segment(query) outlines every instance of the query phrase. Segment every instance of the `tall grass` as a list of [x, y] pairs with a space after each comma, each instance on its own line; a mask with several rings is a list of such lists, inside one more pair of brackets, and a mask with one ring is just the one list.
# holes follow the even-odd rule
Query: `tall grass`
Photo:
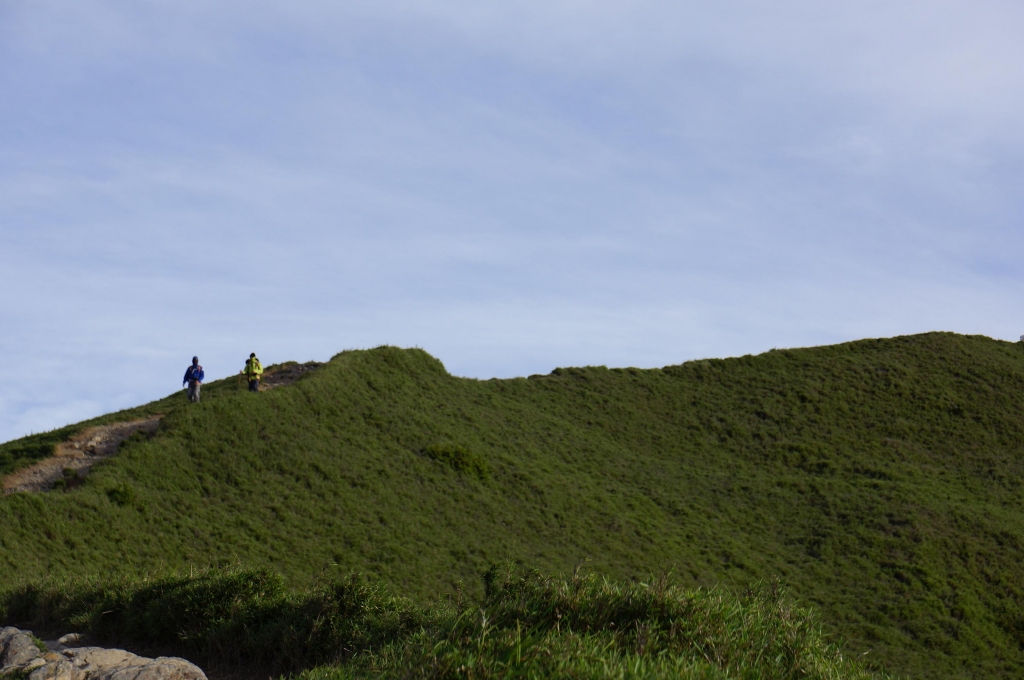
[[308, 591], [287, 593], [280, 577], [263, 570], [234, 569], [148, 579], [74, 580], [19, 587], [0, 598], [7, 620], [18, 620], [35, 627], [87, 631], [98, 639], [123, 644], [158, 644], [220, 667], [242, 664], [275, 673], [301, 672], [303, 680], [356, 677], [406, 678], [633, 677], [756, 678], [883, 678], [848, 660], [826, 639], [812, 614], [789, 603], [777, 582], [759, 584], [739, 596], [722, 589], [685, 589], [665, 578], [646, 583], [623, 583], [588, 575], [552, 579], [533, 571], [517, 578], [510, 568], [498, 583], [492, 570], [483, 600], [448, 599], [423, 607], [390, 595], [384, 587], [355, 577], [323, 578]]
[[175, 574], [144, 578], [123, 575], [115, 578], [63, 579], [25, 585], [0, 594], [3, 620], [43, 631], [56, 632], [72, 630], [91, 634], [97, 641], [121, 645], [162, 648], [222, 667], [233, 665], [260, 666], [279, 673], [296, 670], [319, 662], [338, 661], [359, 651], [379, 647], [417, 624], [417, 612], [408, 600], [392, 596], [382, 584], [368, 582], [355, 576], [321, 580], [314, 587], [298, 593], [286, 591], [282, 576], [264, 569], [230, 568], [183, 575]]
[[[739, 597], [720, 589], [684, 589], [662, 578], [651, 583], [620, 583], [590, 575], [555, 580], [533, 572], [519, 579], [510, 576], [490, 593], [480, 608], [448, 608], [432, 622], [433, 626], [362, 658], [341, 673], [386, 678], [535, 678], [572, 677], [614, 678], [627, 677], [760, 678], [879, 678], [843, 657], [838, 648], [826, 641], [812, 614], [788, 604], [777, 582], [756, 585]], [[307, 679], [331, 676], [322, 668], [305, 674]]]

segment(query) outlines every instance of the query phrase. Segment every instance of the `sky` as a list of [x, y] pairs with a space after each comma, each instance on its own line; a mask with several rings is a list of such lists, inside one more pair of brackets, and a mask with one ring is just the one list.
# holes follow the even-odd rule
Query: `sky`
[[191, 357], [198, 354], [209, 379], [236, 374], [251, 351], [268, 363], [328, 359], [341, 350], [389, 345], [424, 348], [456, 375], [480, 378], [521, 376], [581, 365], [657, 367], [699, 359], [941, 330], [1016, 340], [1024, 331], [1024, 8], [1020, 0], [725, 0], [705, 2], [541, 0], [268, 1], [260, 0], [0, 0], [0, 345], [5, 367], [0, 389], [0, 442], [149, 401], [174, 392]]

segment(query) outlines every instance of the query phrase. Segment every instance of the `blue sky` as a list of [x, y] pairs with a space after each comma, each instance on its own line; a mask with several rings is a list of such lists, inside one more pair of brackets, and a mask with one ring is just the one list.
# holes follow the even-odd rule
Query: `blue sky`
[[450, 1], [354, 2], [6, 0], [0, 3], [0, 314], [6, 379], [0, 384], [0, 441], [157, 398], [175, 390], [193, 353], [214, 378], [236, 373], [251, 350], [265, 361], [327, 359], [339, 350], [388, 344], [423, 347], [459, 376], [522, 376], [568, 365], [662, 366], [694, 359], [942, 329], [1014, 340], [1024, 331], [1024, 191], [1024, 6], [1019, 2], [742, 0], [715, 2]]

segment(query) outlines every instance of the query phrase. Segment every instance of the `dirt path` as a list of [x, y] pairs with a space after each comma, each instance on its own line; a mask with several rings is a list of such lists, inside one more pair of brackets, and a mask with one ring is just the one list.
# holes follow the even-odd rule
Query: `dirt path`
[[319, 368], [324, 364], [317, 362], [308, 362], [304, 364], [289, 364], [266, 371], [260, 385], [260, 391], [264, 391], [291, 384], [297, 380], [304, 374]]
[[[118, 451], [120, 444], [136, 432], [141, 431], [151, 435], [156, 432], [162, 415], [157, 415], [142, 419], [88, 428], [67, 441], [57, 445], [55, 455], [8, 475], [2, 482], [2, 495], [18, 492], [40, 492], [52, 489], [55, 483], [65, 479], [73, 486], [81, 482], [95, 463], [115, 455]], [[268, 370], [264, 375], [260, 388], [260, 392], [295, 383], [302, 375], [323, 366], [318, 362], [308, 362], [304, 364], [288, 364]]]
[[[56, 481], [69, 477], [71, 483], [84, 478], [95, 463], [115, 455], [121, 443], [136, 432], [141, 431], [151, 435], [156, 432], [162, 415], [156, 415], [144, 419], [87, 428], [67, 441], [57, 445], [55, 455], [9, 475], [3, 479], [2, 490], [4, 495], [16, 492], [37, 492], [52, 489]], [[74, 471], [74, 475], [65, 472], [65, 470]]]

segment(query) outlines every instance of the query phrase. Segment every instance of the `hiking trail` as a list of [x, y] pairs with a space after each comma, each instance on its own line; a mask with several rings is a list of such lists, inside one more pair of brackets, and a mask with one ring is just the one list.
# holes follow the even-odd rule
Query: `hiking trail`
[[[87, 428], [66, 441], [56, 445], [54, 455], [8, 475], [2, 480], [2, 495], [18, 492], [41, 492], [51, 490], [56, 482], [65, 479], [70, 486], [77, 486], [87, 475], [94, 464], [117, 454], [120, 444], [137, 432], [143, 432], [150, 436], [155, 435], [163, 413], [140, 419]], [[260, 386], [261, 392], [292, 384], [305, 374], [323, 366], [318, 362], [309, 362], [302, 364], [291, 363], [270, 369], [265, 373]]]
[[260, 392], [283, 386], [290, 385], [296, 381], [306, 373], [313, 371], [324, 365], [319, 362], [308, 362], [303, 364], [293, 363], [289, 363], [276, 367], [267, 369], [262, 378], [260, 388]]
[[[2, 490], [4, 495], [20, 491], [37, 492], [49, 490], [58, 480], [66, 479], [73, 484], [86, 476], [93, 465], [116, 454], [121, 443], [140, 430], [151, 437], [157, 430], [162, 414], [136, 420], [86, 428], [66, 441], [56, 445], [54, 455], [12, 473], [3, 479]], [[74, 475], [66, 474], [65, 470], [74, 471]]]

